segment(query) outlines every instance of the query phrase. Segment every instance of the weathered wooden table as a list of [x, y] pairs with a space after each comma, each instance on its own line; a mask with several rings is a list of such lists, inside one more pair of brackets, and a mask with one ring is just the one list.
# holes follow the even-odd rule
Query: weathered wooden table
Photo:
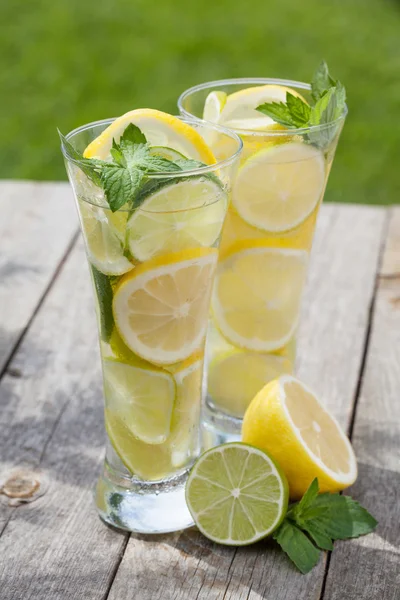
[[376, 533], [354, 541], [339, 543], [308, 576], [300, 575], [270, 541], [244, 549], [232, 549], [211, 544], [194, 529], [169, 535], [147, 537], [116, 532], [99, 521], [92, 500], [92, 488], [102, 459], [104, 442], [99, 361], [93, 354], [96, 336], [89, 277], [68, 184], [1, 182], [0, 187], [0, 475], [2, 484], [18, 469], [25, 468], [40, 485], [38, 499], [15, 507], [5, 494], [0, 495], [0, 599], [5, 600], [177, 600], [190, 599], [241, 600], [359, 600], [363, 599], [400, 600], [400, 209], [345, 205], [325, 205], [321, 212], [305, 300], [299, 346], [299, 376], [317, 390], [351, 436], [359, 461], [359, 479], [350, 492], [380, 520]]

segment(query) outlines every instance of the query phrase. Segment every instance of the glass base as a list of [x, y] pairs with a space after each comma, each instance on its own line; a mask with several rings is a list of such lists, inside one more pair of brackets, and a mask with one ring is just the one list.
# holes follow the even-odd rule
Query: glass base
[[241, 441], [241, 437], [242, 419], [223, 412], [218, 409], [207, 399], [203, 407], [202, 422], [202, 447], [203, 451], [218, 445], [229, 442]]
[[119, 476], [112, 470], [106, 462], [102, 473], [98, 480], [95, 492], [95, 500], [100, 517], [107, 523], [115, 527], [132, 532], [152, 534], [173, 532], [190, 527], [194, 524], [185, 501], [185, 485], [189, 470], [188, 470], [169, 480], [160, 482], [145, 482]]

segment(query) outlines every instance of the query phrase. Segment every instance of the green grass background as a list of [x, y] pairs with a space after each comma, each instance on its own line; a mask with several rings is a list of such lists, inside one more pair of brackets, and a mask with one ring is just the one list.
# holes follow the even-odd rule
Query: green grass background
[[0, 3], [0, 90], [2, 101], [0, 116], [0, 178], [65, 179], [56, 132], [57, 125], [64, 133], [88, 121], [119, 115], [131, 109], [146, 106], [174, 112], [179, 93], [189, 86], [210, 79], [246, 76], [267, 76], [308, 80], [322, 57], [327, 60], [332, 73], [344, 82], [348, 91], [349, 114], [339, 146], [327, 192], [327, 200], [379, 204], [397, 203], [400, 189], [399, 162], [400, 152], [400, 3], [394, 0], [221, 0], [63, 0], [8, 0]]

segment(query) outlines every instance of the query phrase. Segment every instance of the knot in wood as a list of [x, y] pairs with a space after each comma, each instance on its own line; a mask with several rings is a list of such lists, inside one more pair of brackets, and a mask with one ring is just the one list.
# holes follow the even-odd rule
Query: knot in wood
[[3, 485], [0, 491], [9, 498], [30, 498], [40, 489], [40, 483], [33, 475], [26, 472], [21, 472], [19, 473], [14, 473]]

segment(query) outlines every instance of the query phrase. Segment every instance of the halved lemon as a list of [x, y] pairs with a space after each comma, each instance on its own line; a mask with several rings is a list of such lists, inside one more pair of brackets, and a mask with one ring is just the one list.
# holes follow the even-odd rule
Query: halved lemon
[[192, 127], [176, 117], [154, 109], [136, 109], [125, 114], [118, 118], [95, 139], [89, 144], [84, 153], [84, 157], [91, 158], [107, 159], [114, 139], [118, 142], [126, 127], [131, 123], [139, 127], [147, 138], [148, 143], [152, 146], [162, 146], [170, 148], [186, 156], [207, 164], [215, 164], [215, 158], [202, 136]]
[[[137, 439], [148, 444], [163, 444], [170, 434], [172, 413], [176, 394], [176, 388], [173, 377], [168, 373], [160, 369], [137, 366], [110, 359], [103, 359], [104, 388], [106, 401], [107, 416], [112, 412], [111, 423], [121, 422], [121, 427], [126, 428]], [[111, 440], [122, 461], [130, 468], [130, 459], [129, 444], [123, 434], [114, 425], [109, 432]]]
[[303, 222], [313, 211], [322, 197], [326, 180], [326, 170], [324, 157], [321, 151], [311, 145], [299, 142], [290, 142], [285, 144], [271, 145], [257, 152], [245, 161], [239, 171], [233, 188], [232, 199], [233, 204], [241, 218], [251, 225], [269, 232], [283, 232], [292, 229]]
[[141, 205], [132, 215], [127, 225], [129, 246], [132, 255], [140, 261], [144, 261], [162, 253], [183, 251], [189, 248], [212, 246], [220, 236], [227, 208], [227, 194], [222, 185], [213, 179], [205, 177], [194, 177], [164, 185], [157, 191], [144, 200]]
[[286, 103], [286, 94], [288, 92], [303, 99], [301, 95], [295, 90], [284, 86], [272, 84], [263, 85], [246, 88], [228, 95], [226, 102], [221, 114], [220, 122], [223, 124], [233, 119], [263, 119], [264, 123], [274, 124], [273, 119], [264, 115], [255, 109], [263, 103], [280, 102]]
[[127, 346], [134, 352], [151, 363], [167, 365], [184, 360], [203, 346], [206, 332], [209, 300], [218, 254], [215, 248], [197, 248], [195, 249], [158, 257], [136, 267], [130, 276], [122, 278], [114, 293], [113, 308], [114, 320], [119, 333]]
[[120, 211], [113, 213], [108, 209], [93, 205], [83, 200], [79, 202], [79, 207], [84, 237], [90, 262], [101, 272], [107, 275], [120, 275], [132, 270], [135, 265], [124, 256], [124, 242], [126, 225], [128, 214], [126, 211]]
[[243, 423], [242, 436], [243, 441], [254, 445], [268, 453], [280, 464], [289, 482], [290, 494], [293, 499], [300, 498], [305, 492], [314, 478], [318, 477], [320, 492], [337, 492], [351, 485], [356, 480], [357, 474], [356, 458], [350, 442], [335, 419], [321, 403], [310, 389], [292, 376], [284, 375], [266, 386], [258, 393], [246, 411]]
[[227, 256], [219, 263], [212, 296], [212, 310], [217, 327], [232, 344], [249, 350], [267, 352], [280, 349], [290, 341], [294, 334], [297, 326], [302, 291], [307, 271], [308, 252], [284, 248], [273, 248], [262, 246], [250, 246]]

